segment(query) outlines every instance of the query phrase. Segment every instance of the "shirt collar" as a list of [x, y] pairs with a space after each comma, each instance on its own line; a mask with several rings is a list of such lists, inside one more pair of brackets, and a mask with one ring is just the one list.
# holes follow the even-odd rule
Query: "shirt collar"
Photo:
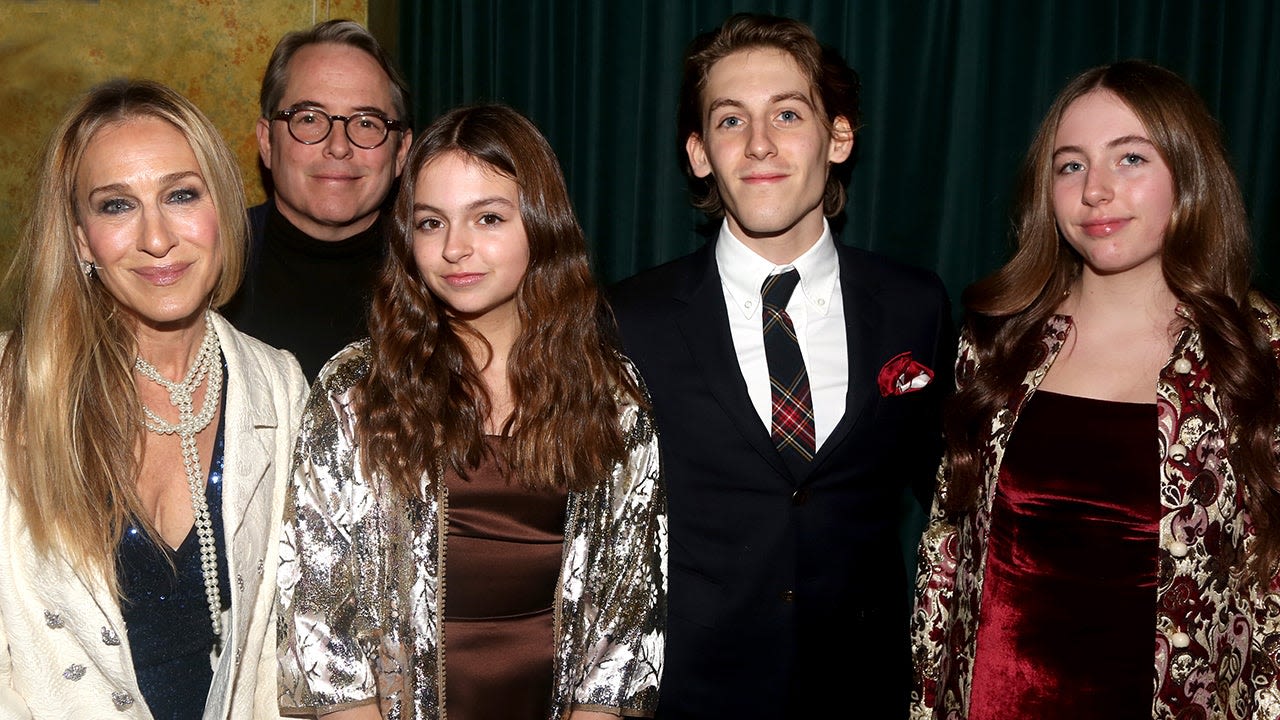
[[839, 273], [838, 256], [828, 222], [824, 217], [822, 234], [813, 246], [790, 264], [776, 265], [757, 254], [730, 232], [727, 221], [722, 224], [715, 249], [715, 256], [722, 284], [733, 305], [748, 318], [758, 314], [761, 303], [761, 288], [767, 276], [785, 271], [794, 267], [800, 274], [799, 289], [812, 312], [825, 316], [830, 310]]

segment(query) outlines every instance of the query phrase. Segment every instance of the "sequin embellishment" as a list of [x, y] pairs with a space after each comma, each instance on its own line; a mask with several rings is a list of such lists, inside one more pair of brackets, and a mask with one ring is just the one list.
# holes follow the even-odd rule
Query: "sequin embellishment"
[[44, 615], [45, 622], [48, 627], [52, 629], [60, 629], [65, 627], [64, 621], [62, 619], [60, 614], [45, 610]]
[[116, 632], [106, 627], [101, 627], [101, 638], [104, 644], [108, 646], [119, 646], [121, 642]]
[[78, 681], [85, 675], [86, 667], [81, 664], [72, 664], [66, 668], [62, 674], [65, 679], [72, 681]]
[[125, 691], [114, 691], [111, 696], [112, 701], [115, 707], [119, 711], [123, 711], [134, 705], [134, 699], [131, 694]]

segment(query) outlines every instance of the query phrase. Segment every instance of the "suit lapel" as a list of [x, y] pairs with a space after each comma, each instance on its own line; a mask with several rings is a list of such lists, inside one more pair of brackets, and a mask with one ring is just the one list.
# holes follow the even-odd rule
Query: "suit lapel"
[[876, 339], [882, 335], [881, 322], [883, 316], [878, 299], [878, 281], [872, 274], [866, 273], [852, 261], [848, 249], [837, 243], [840, 271], [840, 285], [845, 321], [848, 365], [848, 383], [844, 414], [818, 452], [810, 466], [810, 473], [822, 465], [846, 439], [877, 397], [878, 389], [874, 379], [877, 347]]
[[278, 424], [273, 403], [269, 401], [255, 401], [252, 396], [257, 389], [271, 387], [261, 368], [257, 363], [248, 362], [233, 330], [224, 321], [219, 330], [228, 367], [226, 414], [226, 439], [224, 461], [224, 523], [229, 541], [241, 534], [246, 523], [253, 520], [251, 508], [270, 467], [274, 452], [273, 440]]
[[[256, 393], [271, 387], [260, 363], [252, 362], [237, 333], [221, 318], [214, 315], [228, 367], [225, 428], [223, 521], [226, 540], [228, 568], [234, 589], [241, 581], [246, 587], [237, 597], [252, 598], [257, 596], [258, 571], [239, 566], [247, 559], [272, 557], [265, 546], [275, 538], [269, 538], [267, 530], [271, 523], [272, 489], [268, 481], [275, 452], [274, 444], [278, 423], [274, 405], [268, 397], [254, 398]], [[237, 607], [233, 604], [227, 642], [220, 662], [226, 671], [215, 677], [215, 685], [220, 681], [230, 682], [233, 658], [225, 649], [243, 647], [250, 607]]]
[[675, 319], [691, 354], [699, 368], [706, 386], [745, 439], [768, 463], [784, 476], [792, 477], [750, 401], [732, 340], [726, 306], [714, 254], [714, 242], [709, 242], [696, 253], [687, 285], [677, 292], [676, 298], [687, 306]]

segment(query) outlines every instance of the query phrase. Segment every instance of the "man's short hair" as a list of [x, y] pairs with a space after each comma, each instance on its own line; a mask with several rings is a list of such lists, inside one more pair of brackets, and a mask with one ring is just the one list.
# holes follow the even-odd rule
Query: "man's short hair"
[[316, 44], [331, 44], [346, 45], [363, 51], [375, 60], [391, 81], [392, 108], [398, 120], [412, 128], [412, 121], [409, 104], [409, 87], [390, 57], [377, 40], [368, 30], [354, 21], [335, 19], [319, 23], [308, 29], [289, 32], [282, 37], [275, 47], [264, 74], [260, 93], [261, 117], [268, 119], [277, 111], [287, 84], [287, 71], [290, 60], [303, 47]]
[[[778, 49], [790, 55], [808, 80], [813, 98], [820, 106], [822, 122], [831, 133], [835, 117], [844, 116], [854, 133], [860, 128], [860, 80], [837, 51], [821, 44], [808, 26], [794, 19], [762, 14], [741, 13], [730, 16], [718, 29], [700, 34], [689, 45], [684, 58], [683, 73], [677, 112], [677, 142], [680, 161], [690, 181], [694, 206], [715, 218], [723, 216], [724, 209], [714, 177], [699, 178], [695, 176], [685, 149], [688, 136], [704, 134], [703, 94], [712, 67], [719, 61], [738, 51], [753, 49]], [[852, 164], [847, 161], [831, 169], [824, 194], [824, 214], [829, 217], [836, 215], [844, 208], [845, 190]]]

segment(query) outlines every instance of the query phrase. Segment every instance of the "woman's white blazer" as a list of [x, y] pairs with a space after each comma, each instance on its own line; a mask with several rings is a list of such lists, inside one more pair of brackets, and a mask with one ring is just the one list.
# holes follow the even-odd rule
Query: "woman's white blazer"
[[[223, 649], [214, 662], [214, 675], [204, 714], [206, 720], [278, 718], [274, 612], [279, 528], [294, 439], [308, 386], [294, 357], [241, 333], [215, 313], [214, 320], [227, 366], [225, 423], [223, 519], [232, 592], [231, 610], [224, 614]], [[100, 579], [60, 557], [38, 557], [9, 486], [7, 475], [0, 467], [0, 719], [151, 719], [133, 670], [127, 636], [119, 605]]]

